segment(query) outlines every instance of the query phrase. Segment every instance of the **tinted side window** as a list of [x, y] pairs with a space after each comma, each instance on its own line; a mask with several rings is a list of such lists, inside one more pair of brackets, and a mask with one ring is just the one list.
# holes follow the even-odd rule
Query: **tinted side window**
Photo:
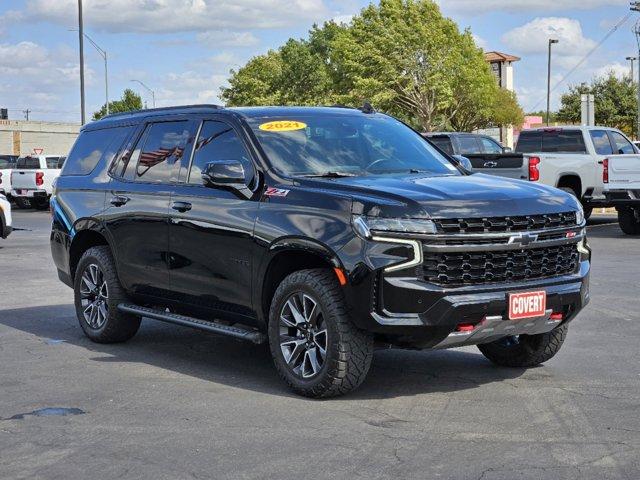
[[65, 164], [62, 175], [87, 175], [91, 173], [102, 158], [106, 157], [109, 163], [117, 151], [130, 131], [132, 127], [118, 127], [113, 128], [83, 132], [74, 145]]
[[542, 152], [555, 153], [586, 153], [586, 147], [582, 131], [570, 130], [560, 130], [556, 131], [543, 131]]
[[446, 136], [436, 136], [427, 138], [436, 146], [448, 154], [453, 155], [454, 153], [453, 147], [450, 138]]
[[28, 157], [22, 157], [17, 160], [16, 167], [18, 169], [40, 169], [40, 159], [37, 157], [26, 156]]
[[479, 153], [480, 151], [479, 145], [477, 141], [476, 137], [469, 135], [463, 135], [458, 137], [458, 140], [460, 148], [460, 152], [462, 155], [466, 154], [470, 154]]
[[615, 145], [615, 154], [634, 154], [635, 151], [632, 145], [624, 136], [619, 133], [614, 131], [609, 131], [610, 134]]
[[202, 126], [198, 140], [196, 144], [188, 182], [191, 184], [202, 184], [201, 172], [205, 169], [207, 163], [222, 160], [239, 160], [243, 165], [245, 173], [245, 183], [250, 184], [254, 175], [254, 171], [250, 156], [243, 144], [241, 139], [232, 127], [225, 123], [216, 121], [204, 121]]
[[515, 151], [518, 153], [533, 153], [542, 151], [542, 131], [522, 131], [519, 136]]
[[596, 153], [602, 155], [609, 155], [613, 153], [613, 150], [610, 142], [609, 137], [606, 131], [598, 130], [589, 131], [595, 148]]
[[48, 169], [54, 169], [58, 168], [58, 164], [60, 159], [60, 157], [46, 157], [46, 165]]
[[175, 164], [180, 163], [184, 155], [189, 139], [189, 122], [185, 121], [176, 122], [166, 122], [151, 124], [148, 128], [144, 145], [141, 149], [135, 173], [135, 180], [149, 182], [171, 182]]
[[485, 154], [486, 153], [497, 154], [501, 154], [502, 152], [502, 147], [497, 143], [491, 139], [485, 137], [481, 137], [480, 140], [484, 149]]

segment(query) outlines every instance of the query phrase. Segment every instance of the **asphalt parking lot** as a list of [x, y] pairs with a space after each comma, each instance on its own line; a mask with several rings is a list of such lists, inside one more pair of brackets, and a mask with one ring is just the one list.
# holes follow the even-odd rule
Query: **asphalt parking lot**
[[640, 477], [640, 320], [638, 312], [640, 239], [623, 235], [612, 216], [596, 216], [588, 230], [594, 254], [591, 304], [572, 325], [561, 353], [544, 366], [526, 371], [494, 367], [474, 347], [442, 352], [378, 351], [368, 380], [355, 394], [334, 400], [314, 401], [293, 396], [277, 377], [266, 347], [254, 346], [226, 338], [145, 320], [138, 335], [125, 345], [95, 345], [84, 337], [73, 312], [72, 291], [57, 280], [48, 247], [49, 217], [46, 212], [14, 211], [14, 226], [22, 228], [0, 244], [0, 478], [23, 479], [226, 479], [355, 478], [512, 480], [558, 478], [583, 479], [636, 479]]

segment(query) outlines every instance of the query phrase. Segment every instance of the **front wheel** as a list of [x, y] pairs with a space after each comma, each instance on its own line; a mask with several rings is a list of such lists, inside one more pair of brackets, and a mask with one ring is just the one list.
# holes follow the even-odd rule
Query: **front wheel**
[[625, 234], [630, 235], [640, 235], [640, 213], [637, 209], [629, 208], [623, 208], [618, 211], [618, 222], [620, 227]]
[[79, 262], [75, 273], [74, 284], [74, 292], [76, 312], [79, 323], [85, 334], [93, 341], [99, 343], [112, 343], [125, 341], [133, 337], [138, 330], [141, 322], [139, 317], [124, 313], [118, 310], [118, 304], [127, 302], [127, 297], [119, 282], [116, 272], [114, 261], [109, 248], [105, 246], [97, 246], [89, 249], [84, 253]]
[[494, 342], [478, 345], [479, 349], [484, 356], [494, 363], [501, 366], [526, 368], [535, 366], [545, 362], [555, 356], [560, 349], [566, 337], [568, 329], [568, 325], [562, 325], [547, 333], [534, 335], [522, 335], [505, 337]]
[[373, 338], [371, 334], [358, 329], [351, 321], [348, 315], [343, 294], [333, 273], [323, 268], [293, 272], [277, 288], [270, 309], [268, 330], [270, 347], [276, 368], [282, 379], [298, 394], [314, 398], [331, 397], [345, 394], [357, 388], [364, 380], [370, 367], [373, 355]]

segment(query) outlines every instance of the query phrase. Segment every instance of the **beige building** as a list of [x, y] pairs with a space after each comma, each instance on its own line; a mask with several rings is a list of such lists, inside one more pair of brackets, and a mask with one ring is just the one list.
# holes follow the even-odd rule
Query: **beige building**
[[78, 134], [80, 128], [80, 124], [69, 123], [11, 120], [0, 120], [0, 154], [23, 155], [37, 153], [48, 154], [68, 154]]
[[[485, 52], [485, 60], [489, 63], [499, 85], [504, 88], [510, 91], [514, 91], [514, 69], [513, 64], [521, 59], [512, 55], [495, 51]], [[500, 129], [495, 129], [495, 132], [491, 132], [492, 135], [502, 142], [503, 145], [508, 147], [513, 148], [514, 144], [514, 127], [504, 127]]]

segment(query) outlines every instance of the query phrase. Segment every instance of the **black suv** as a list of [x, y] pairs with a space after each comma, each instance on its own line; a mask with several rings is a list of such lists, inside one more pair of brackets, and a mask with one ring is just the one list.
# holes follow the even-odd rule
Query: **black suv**
[[69, 156], [52, 196], [52, 252], [60, 279], [74, 289], [78, 321], [88, 337], [97, 342], [122, 342], [136, 334], [142, 317], [178, 324], [261, 343], [268, 342], [278, 372], [294, 391], [310, 397], [342, 395], [360, 385], [369, 370], [375, 345], [435, 349], [477, 344], [484, 355], [499, 365], [529, 367], [548, 360], [560, 349], [569, 323], [589, 300], [590, 251], [586, 242], [583, 213], [575, 198], [555, 188], [468, 172], [404, 124], [384, 114], [345, 108], [231, 108], [192, 106], [113, 115], [84, 127]]

